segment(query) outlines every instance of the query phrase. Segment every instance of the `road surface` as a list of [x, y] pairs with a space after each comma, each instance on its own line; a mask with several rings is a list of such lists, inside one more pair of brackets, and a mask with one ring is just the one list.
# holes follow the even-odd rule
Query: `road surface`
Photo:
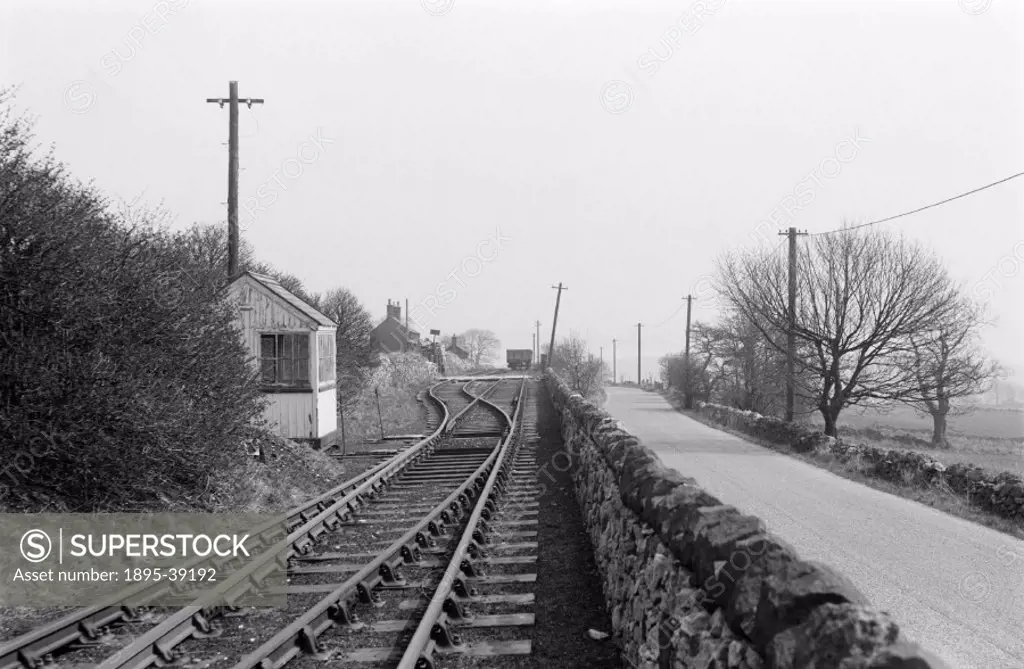
[[792, 544], [803, 558], [825, 562], [848, 576], [877, 608], [891, 612], [908, 637], [945, 659], [955, 669], [1024, 669], [1024, 542], [925, 506], [853, 482], [707, 426], [676, 411], [660, 395], [630, 388], [609, 387], [606, 409], [660, 456], [664, 464], [696, 479], [709, 492], [724, 502], [764, 520], [770, 531]]

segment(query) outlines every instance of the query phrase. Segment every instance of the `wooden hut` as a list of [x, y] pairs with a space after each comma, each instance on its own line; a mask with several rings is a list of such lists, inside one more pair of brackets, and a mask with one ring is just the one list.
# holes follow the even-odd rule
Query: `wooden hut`
[[311, 442], [315, 447], [332, 444], [337, 428], [337, 400], [335, 359], [337, 325], [311, 305], [286, 289], [273, 278], [251, 272], [244, 272], [228, 286], [230, 298], [238, 305], [242, 336], [260, 373], [261, 387], [269, 396], [270, 402], [266, 412], [269, 423], [280, 436], [293, 440]]

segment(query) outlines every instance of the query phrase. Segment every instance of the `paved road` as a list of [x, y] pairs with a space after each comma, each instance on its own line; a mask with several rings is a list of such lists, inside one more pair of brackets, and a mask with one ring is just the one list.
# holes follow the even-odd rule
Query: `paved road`
[[771, 531], [793, 545], [803, 558], [825, 562], [849, 576], [876, 607], [891, 612], [909, 637], [944, 658], [953, 668], [1024, 669], [1024, 541], [853, 482], [707, 426], [674, 410], [660, 395], [629, 388], [609, 388], [606, 409], [659, 455], [664, 464], [692, 477], [722, 501], [763, 519]]

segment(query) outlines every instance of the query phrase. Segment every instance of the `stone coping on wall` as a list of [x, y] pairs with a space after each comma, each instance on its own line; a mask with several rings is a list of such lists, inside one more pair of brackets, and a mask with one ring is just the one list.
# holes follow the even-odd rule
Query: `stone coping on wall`
[[679, 564], [693, 575], [694, 586], [701, 589], [704, 609], [721, 617], [734, 635], [752, 645], [770, 668], [861, 669], [950, 669], [948, 665], [902, 636], [889, 614], [875, 609], [847, 578], [826, 565], [801, 559], [793, 548], [767, 531], [763, 521], [725, 504], [701, 488], [697, 481], [663, 465], [657, 455], [619, 425], [615, 418], [582, 397], [549, 370], [545, 381], [559, 416], [568, 449], [593, 448], [600, 453], [611, 472], [623, 506], [635, 515], [636, 522], [654, 532]]

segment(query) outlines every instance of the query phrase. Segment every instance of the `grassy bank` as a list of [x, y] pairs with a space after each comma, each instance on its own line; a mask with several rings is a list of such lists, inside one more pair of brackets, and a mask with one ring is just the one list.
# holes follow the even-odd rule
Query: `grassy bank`
[[[879, 478], [876, 465], [857, 456], [842, 458], [830, 452], [798, 452], [793, 446], [753, 436], [747, 433], [721, 425], [695, 410], [683, 410], [681, 398], [663, 392], [667, 400], [679, 411], [696, 420], [716, 429], [733, 434], [745, 440], [828, 470], [835, 474], [882, 491], [919, 502], [950, 514], [1000, 531], [1024, 540], [1024, 526], [1020, 523], [995, 514], [972, 504], [966, 496], [953, 490], [943, 482], [925, 483], [914, 472], [906, 472], [902, 480], [896, 480]], [[921, 449], [910, 447], [916, 442], [900, 439], [898, 430], [889, 434], [879, 431], [881, 438], [876, 443], [868, 439], [856, 439], [866, 445], [909, 452], [922, 453]], [[963, 460], [956, 461], [982, 466], [975, 460], [971, 460], [972, 451], [944, 451], [936, 451], [935, 459], [944, 464], [955, 462], [948, 458], [944, 461], [941, 456], [956, 452]], [[849, 439], [855, 431], [848, 430], [843, 432]]]
[[929, 439], [931, 432], [927, 430], [903, 430], [881, 427], [862, 428], [839, 428], [841, 438], [854, 440], [879, 447], [911, 451], [924, 454], [946, 465], [958, 463], [971, 464], [993, 472], [1008, 471], [1024, 477], [1024, 438], [987, 437], [960, 433], [949, 435], [950, 449], [933, 448]]

